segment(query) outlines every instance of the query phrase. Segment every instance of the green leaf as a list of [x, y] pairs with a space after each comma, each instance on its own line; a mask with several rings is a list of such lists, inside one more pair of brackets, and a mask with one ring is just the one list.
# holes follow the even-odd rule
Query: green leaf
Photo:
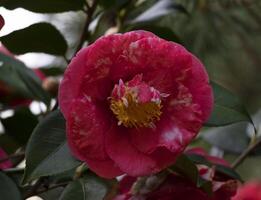
[[21, 194], [20, 194], [19, 190], [14, 182], [7, 176], [4, 173], [0, 172], [0, 192], [1, 196], [0, 198], [4, 200], [22, 200]]
[[20, 8], [20, 7], [34, 12], [47, 13], [61, 12], [68, 11], [74, 11], [83, 9], [85, 2], [85, 0], [2, 0], [0, 4], [0, 6], [2, 6], [8, 9], [13, 9]]
[[180, 39], [170, 28], [161, 26], [154, 25], [150, 24], [152, 25], [144, 25], [131, 26], [133, 27], [129, 30], [144, 30], [149, 31], [162, 38], [166, 40], [176, 42], [182, 44], [181, 40]]
[[98, 22], [95, 28], [95, 29], [91, 35], [90, 42], [94, 42], [96, 40], [100, 37], [103, 36], [106, 31], [110, 28], [114, 26], [114, 22], [115, 18], [114, 13], [112, 11], [108, 11], [103, 13], [98, 17]]
[[3, 55], [5, 54], [0, 53], [0, 80], [7, 84], [9, 86], [17, 92], [21, 97], [39, 100], [44, 102], [48, 106], [50, 102], [50, 97], [48, 93], [42, 88], [40, 80], [32, 70], [28, 68], [21, 62], [9, 56]]
[[18, 109], [16, 109], [14, 114], [13, 116], [3, 119], [1, 119], [1, 121], [5, 129], [6, 134], [10, 135], [11, 136], [18, 142], [23, 145], [25, 145], [27, 142], [33, 130], [37, 124], [38, 122], [38, 120], [36, 116], [32, 114], [28, 107], [22, 107]]
[[92, 175], [86, 175], [84, 177], [72, 182], [67, 186], [59, 199], [60, 200], [73, 200], [71, 199], [78, 200], [103, 200], [106, 195], [109, 191], [110, 184], [104, 180], [96, 176]]
[[203, 139], [212, 145], [213, 145], [227, 152], [239, 154], [243, 152], [248, 146], [250, 141], [250, 137], [246, 134], [248, 124], [250, 123], [245, 122], [241, 122], [241, 123], [232, 124], [227, 126], [221, 127], [217, 127], [209, 129], [203, 132]]
[[244, 121], [248, 121], [252, 123], [251, 117], [249, 115], [244, 106], [238, 97], [231, 93], [230, 91], [216, 83], [212, 82], [211, 84], [213, 89], [215, 102], [214, 103], [214, 109], [209, 119], [206, 123], [205, 125], [208, 126], [221, 126], [231, 124], [237, 122]]
[[22, 54], [30, 52], [39, 52], [57, 55], [65, 55], [68, 47], [67, 43], [62, 34], [52, 25], [48, 23], [38, 23], [30, 26], [26, 28], [15, 31], [7, 35], [1, 37], [0, 40], [6, 48], [15, 54]]
[[173, 165], [168, 169], [175, 171], [180, 174], [187, 178], [196, 184], [197, 184], [199, 176], [197, 167], [186, 155], [182, 154], [182, 155], [178, 157], [174, 165]]
[[160, 18], [161, 17], [166, 16], [169, 14], [175, 14], [176, 11], [188, 14], [186, 10], [182, 5], [178, 4], [171, 0], [162, 0], [160, 1], [155, 2], [157, 3], [152, 4], [152, 6], [145, 11], [129, 22], [130, 24], [141, 23], [147, 23], [155, 20]]
[[65, 120], [59, 110], [56, 110], [48, 115], [38, 124], [33, 133], [28, 143], [26, 150], [26, 168], [23, 183], [25, 183], [31, 180], [44, 176], [52, 175], [61, 173], [67, 171], [76, 167], [81, 163], [73, 158], [69, 149], [66, 141], [65, 128]]
[[112, 8], [118, 8], [129, 2], [131, 0], [99, 0], [98, 3], [103, 7], [107, 9]]

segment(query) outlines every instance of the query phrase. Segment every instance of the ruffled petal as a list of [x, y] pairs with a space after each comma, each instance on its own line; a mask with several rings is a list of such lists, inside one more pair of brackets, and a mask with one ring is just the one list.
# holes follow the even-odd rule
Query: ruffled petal
[[147, 155], [138, 151], [130, 142], [130, 139], [128, 133], [124, 130], [127, 130], [121, 127], [117, 127], [116, 124], [114, 127], [110, 129], [106, 136], [106, 150], [110, 158], [118, 165], [120, 169], [128, 174], [128, 175], [133, 176], [144, 176], [156, 172], [160, 170], [157, 166], [157, 163], [151, 158]]
[[87, 159], [85, 160], [88, 165], [89, 168], [97, 174], [102, 177], [107, 178], [114, 178], [123, 174], [124, 174], [119, 168], [113, 161], [109, 159], [110, 160], [102, 160], [104, 161], [97, 160]]
[[76, 100], [73, 102], [72, 109], [68, 118], [67, 123], [67, 136], [69, 145], [75, 156], [81, 160], [86, 162], [89, 168], [99, 175], [105, 178], [113, 178], [122, 174], [124, 174], [109, 157], [105, 151], [104, 138], [105, 133], [110, 127], [110, 117], [103, 111], [102, 106], [98, 106], [84, 99], [80, 100]]
[[65, 72], [64, 77], [60, 85], [59, 92], [59, 104], [66, 119], [71, 109], [71, 102], [77, 98], [89, 98], [93, 100], [105, 101], [110, 94], [114, 84], [121, 78], [127, 79], [135, 75], [137, 66], [130, 65], [129, 59], [126, 55], [126, 50], [132, 42], [148, 37], [157, 37], [151, 33], [143, 31], [137, 31], [133, 32], [129, 32], [125, 34], [116, 34], [100, 38], [100, 39], [88, 47], [81, 50], [72, 60]]

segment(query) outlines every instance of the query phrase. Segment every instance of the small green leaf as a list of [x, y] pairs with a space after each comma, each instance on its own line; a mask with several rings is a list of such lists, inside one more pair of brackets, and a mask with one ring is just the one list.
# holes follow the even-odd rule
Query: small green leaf
[[48, 23], [38, 23], [30, 26], [26, 28], [15, 31], [7, 35], [1, 37], [0, 40], [12, 53], [17, 54], [22, 54], [30, 52], [40, 52], [57, 55], [65, 55], [68, 47], [66, 41], [61, 33], [52, 25]]
[[19, 190], [15, 183], [7, 176], [4, 173], [0, 172], [0, 199], [7, 200], [22, 200], [22, 198]]
[[20, 96], [24, 98], [35, 99], [41, 101], [42, 101], [47, 105], [49, 105], [50, 101], [50, 97], [48, 93], [42, 88], [40, 80], [32, 70], [28, 68], [21, 62], [9, 56], [3, 55], [5, 54], [0, 53], [0, 80], [2, 81], [15, 90]]
[[169, 169], [177, 172], [190, 180], [196, 184], [197, 184], [199, 176], [197, 167], [196, 166], [186, 155], [182, 154], [182, 155], [178, 157], [174, 165], [172, 165]]
[[63, 12], [66, 11], [74, 11], [83, 9], [85, 2], [85, 0], [2, 0], [0, 4], [0, 6], [2, 6], [8, 9], [13, 9], [20, 8], [20, 7], [34, 12], [45, 13]]
[[81, 163], [73, 158], [69, 149], [66, 141], [65, 128], [65, 120], [59, 110], [56, 110], [48, 115], [38, 124], [33, 133], [28, 143], [26, 150], [26, 168], [23, 183], [25, 183], [31, 180], [44, 176], [52, 175], [61, 173], [67, 171], [76, 167]]
[[106, 181], [94, 175], [86, 175], [84, 177], [72, 182], [67, 186], [59, 199], [60, 200], [73, 200], [71, 199], [78, 200], [100, 200], [104, 199], [104, 198], [109, 191], [110, 184], [108, 184], [108, 179], [106, 183]]
[[248, 121], [252, 123], [251, 117], [249, 115], [244, 106], [238, 97], [233, 94], [228, 90], [221, 86], [216, 83], [212, 82], [212, 87], [213, 89], [215, 102], [214, 103], [214, 109], [209, 119], [206, 123], [205, 125], [208, 126], [221, 126], [231, 124], [237, 122], [244, 121]]

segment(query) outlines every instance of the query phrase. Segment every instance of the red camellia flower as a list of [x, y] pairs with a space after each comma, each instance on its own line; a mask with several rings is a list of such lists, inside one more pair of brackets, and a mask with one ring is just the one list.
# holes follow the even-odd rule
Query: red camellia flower
[[126, 173], [132, 176], [142, 176], [157, 172], [175, 162], [176, 158], [197, 134], [203, 123], [208, 117], [211, 111], [213, 103], [213, 97], [207, 74], [202, 63], [182, 46], [173, 42], [166, 41], [149, 32], [141, 31], [134, 31], [123, 34], [114, 34], [100, 38], [96, 42], [80, 51], [68, 66], [59, 89], [59, 105], [66, 119], [68, 143], [75, 156], [79, 159], [85, 161], [91, 169], [101, 176], [109, 178]]
[[232, 200], [261, 200], [261, 183], [257, 181], [254, 181], [250, 182], [245, 184], [245, 185], [238, 189], [238, 191], [236, 195]]
[[[199, 173], [202, 179], [211, 182], [212, 187], [208, 190], [212, 190], [212, 194], [207, 194], [203, 189], [196, 186], [196, 184], [185, 178], [177, 174], [171, 174], [165, 175], [165, 177], [160, 174], [147, 177], [140, 178], [136, 178], [128, 176], [123, 177], [119, 185], [119, 194], [113, 200], [231, 200], [236, 193], [238, 182], [231, 178], [220, 174], [215, 171], [215, 167], [211, 168], [202, 165], [198, 165]], [[193, 154], [200, 155], [204, 157], [211, 163], [229, 167], [229, 164], [223, 159], [207, 155], [204, 151], [198, 149], [194, 149], [188, 153]]]
[[5, 23], [4, 19], [0, 14], [0, 30], [1, 30]]

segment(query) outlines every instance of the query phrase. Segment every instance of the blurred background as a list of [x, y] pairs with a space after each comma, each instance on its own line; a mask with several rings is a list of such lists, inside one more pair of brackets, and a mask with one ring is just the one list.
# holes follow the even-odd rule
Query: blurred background
[[[81, 0], [69, 1], [65, 5], [57, 6], [48, 0], [48, 5], [42, 5], [41, 1], [37, 3], [28, 0], [20, 1], [11, 0], [0, 3], [0, 14], [5, 19], [5, 24], [0, 33], [1, 49], [2, 53], [23, 62], [25, 67], [32, 69], [29, 73], [38, 85], [35, 89], [27, 83], [25, 88], [21, 86], [19, 78], [10, 71], [6, 71], [0, 68], [0, 146], [8, 155], [18, 151], [23, 152], [26, 144], [34, 127], [45, 113], [56, 105], [56, 99], [58, 84], [68, 63], [74, 54], [83, 46], [90, 44], [98, 38], [103, 35], [140, 29], [151, 31], [162, 38], [182, 44], [190, 51], [200, 58], [209, 73], [211, 81], [215, 81], [231, 91], [240, 98], [252, 116], [259, 134], [261, 134], [261, 77], [261, 0], [111, 0], [89, 1], [85, 2]], [[231, 161], [247, 147], [253, 133], [253, 127], [247, 122], [240, 122], [235, 124], [217, 128], [204, 128], [201, 135], [193, 142], [194, 147], [200, 145], [208, 149], [212, 154], [223, 156]], [[255, 153], [244, 162], [238, 169], [245, 180], [257, 177], [261, 178], [261, 160], [260, 155], [261, 149], [257, 149]], [[42, 21], [52, 25], [46, 29], [40, 27], [33, 27], [36, 23], [44, 25]], [[51, 99], [49, 106], [45, 104], [45, 91]], [[24, 157], [14, 158], [14, 163], [18, 164]], [[25, 93], [28, 88], [34, 90], [33, 95]], [[32, 35], [33, 30], [37, 32], [37, 36]], [[91, 5], [96, 9], [87, 9]]]

